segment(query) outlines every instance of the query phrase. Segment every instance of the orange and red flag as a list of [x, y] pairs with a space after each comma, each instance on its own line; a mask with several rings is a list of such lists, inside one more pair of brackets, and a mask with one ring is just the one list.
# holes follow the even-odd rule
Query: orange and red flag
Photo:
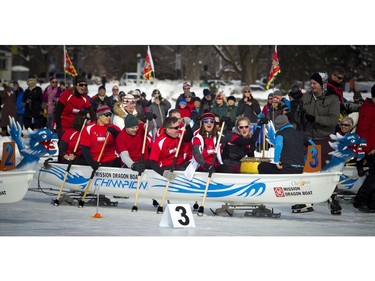
[[275, 47], [272, 59], [272, 64], [268, 79], [265, 89], [268, 90], [271, 83], [274, 80], [275, 76], [281, 72], [278, 56], [277, 50], [277, 46], [275, 46]]
[[77, 76], [77, 73], [74, 66], [71, 61], [67, 51], [64, 46], [64, 68], [65, 72], [74, 77], [75, 76]]
[[150, 80], [152, 76], [152, 73], [154, 73], [154, 66], [151, 54], [150, 48], [148, 45], [148, 48], [145, 61], [144, 68], [144, 72], [143, 76], [146, 80]]

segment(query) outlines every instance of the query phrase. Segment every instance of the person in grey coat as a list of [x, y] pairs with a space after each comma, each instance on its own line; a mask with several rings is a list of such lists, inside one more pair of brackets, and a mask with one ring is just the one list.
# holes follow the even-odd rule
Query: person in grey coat
[[152, 100], [151, 104], [147, 107], [147, 112], [152, 112], [158, 117], [155, 119], [157, 128], [161, 127], [168, 113], [168, 111], [171, 107], [171, 103], [166, 99], [162, 97], [160, 92], [158, 89], [154, 89], [152, 93]]
[[[296, 112], [300, 112], [294, 117], [301, 123], [301, 128], [304, 132], [306, 137], [312, 139], [315, 144], [321, 146], [321, 166], [322, 168], [331, 157], [328, 153], [333, 149], [329, 146], [330, 134], [335, 134], [336, 126], [340, 117], [340, 101], [338, 95], [327, 91], [328, 75], [326, 72], [317, 72], [312, 74], [310, 78], [311, 88], [310, 92], [303, 94], [299, 108]], [[337, 198], [337, 186], [329, 201], [329, 207], [332, 215], [341, 215], [341, 207]]]

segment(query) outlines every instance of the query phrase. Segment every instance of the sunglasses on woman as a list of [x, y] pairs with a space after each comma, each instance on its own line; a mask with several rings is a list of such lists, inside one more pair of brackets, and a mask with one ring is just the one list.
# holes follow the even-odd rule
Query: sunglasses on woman
[[352, 125], [348, 124], [341, 123], [340, 126], [349, 127]]
[[215, 122], [216, 121], [211, 119], [210, 119], [203, 120], [203, 123], [206, 124], [214, 124]]
[[243, 128], [248, 129], [249, 127], [249, 125], [244, 125], [246, 126], [238, 126], [239, 129], [245, 129]]

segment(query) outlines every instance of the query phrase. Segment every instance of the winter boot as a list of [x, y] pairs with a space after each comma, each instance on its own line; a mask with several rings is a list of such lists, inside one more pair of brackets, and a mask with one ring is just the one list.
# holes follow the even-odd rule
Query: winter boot
[[369, 209], [370, 208], [366, 205], [362, 205], [358, 207], [358, 210], [365, 213], [375, 213], [375, 210]]
[[292, 206], [292, 213], [299, 213], [314, 212], [314, 210], [312, 206], [314, 205], [312, 204], [297, 204]]
[[342, 208], [338, 200], [337, 194], [335, 193], [333, 193], [328, 201], [328, 205], [332, 215], [341, 215], [341, 212]]

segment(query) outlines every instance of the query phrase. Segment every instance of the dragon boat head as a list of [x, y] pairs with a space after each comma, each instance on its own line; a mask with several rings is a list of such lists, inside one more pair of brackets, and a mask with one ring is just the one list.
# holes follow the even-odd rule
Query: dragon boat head
[[34, 154], [39, 156], [48, 155], [54, 155], [57, 151], [57, 147], [56, 147], [58, 136], [54, 133], [48, 129], [43, 128], [45, 129], [39, 129], [38, 131], [34, 132], [33, 131], [29, 132], [28, 139], [28, 144], [29, 148], [28, 149]]
[[364, 138], [360, 138], [356, 133], [350, 133], [343, 136], [337, 133], [334, 135], [330, 135], [331, 139], [336, 142], [329, 142], [330, 146], [335, 150], [329, 153], [331, 155], [342, 159], [346, 161], [347, 160], [355, 158], [359, 161], [365, 156], [365, 152], [363, 151], [363, 147], [366, 146], [366, 141]]
[[20, 162], [16, 167], [17, 170], [24, 170], [33, 169], [40, 159], [41, 156], [49, 155], [53, 155], [57, 153], [57, 144], [58, 136], [54, 133], [48, 129], [44, 128], [36, 131], [31, 130], [30, 128], [26, 130], [21, 128], [20, 124], [12, 117], [10, 117], [10, 123], [8, 126], [8, 130], [10, 134], [11, 138], [16, 143], [20, 154], [23, 158]]

